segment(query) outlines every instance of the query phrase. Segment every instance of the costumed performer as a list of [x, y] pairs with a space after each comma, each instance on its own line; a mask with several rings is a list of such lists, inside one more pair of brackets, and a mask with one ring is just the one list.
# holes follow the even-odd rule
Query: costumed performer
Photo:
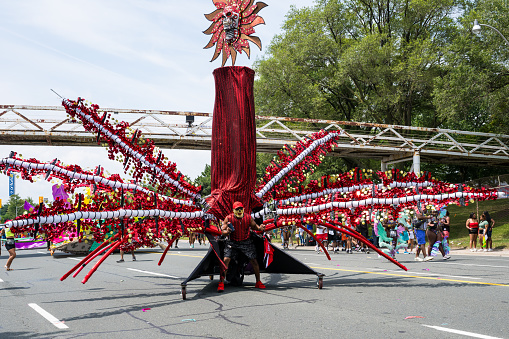
[[[419, 261], [430, 260], [431, 257], [427, 255], [426, 250], [426, 227], [427, 221], [430, 217], [426, 216], [420, 212], [419, 208], [415, 208], [415, 214], [412, 220], [412, 224], [415, 234], [417, 242], [416, 253], [416, 257], [415, 255], [414, 261]], [[419, 255], [422, 250], [424, 259], [420, 258]]]
[[429, 243], [428, 252], [428, 257], [424, 260], [432, 260], [440, 252], [445, 260], [451, 259], [449, 255], [445, 253], [443, 246], [443, 237], [442, 230], [439, 226], [438, 211], [432, 211], [430, 220], [428, 221], [426, 235], [428, 239]]
[[12, 270], [10, 267], [12, 263], [12, 262], [16, 256], [15, 246], [16, 240], [15, 242], [15, 237], [10, 228], [5, 228], [2, 230], [2, 234], [4, 234], [6, 238], [5, 243], [5, 247], [9, 254], [9, 257], [5, 266], [4, 266], [7, 271], [11, 271]]
[[[223, 220], [221, 230], [223, 235], [229, 236], [224, 249], [224, 261], [227, 270], [231, 259], [237, 252], [240, 252], [247, 256], [253, 268], [255, 274], [256, 280], [255, 288], [264, 289], [265, 285], [260, 280], [260, 271], [256, 256], [256, 250], [253, 242], [250, 236], [250, 229], [263, 232], [265, 231], [265, 225], [258, 226], [250, 214], [245, 214], [243, 204], [237, 201], [233, 205], [233, 213], [229, 215]], [[224, 279], [226, 275], [226, 271], [221, 275], [218, 287], [218, 292], [224, 292]]]

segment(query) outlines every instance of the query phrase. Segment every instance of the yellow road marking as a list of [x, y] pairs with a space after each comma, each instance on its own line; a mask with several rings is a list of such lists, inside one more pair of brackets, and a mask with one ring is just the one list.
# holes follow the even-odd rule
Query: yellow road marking
[[[354, 270], [342, 269], [332, 268], [318, 267], [314, 267], [310, 266], [311, 268], [316, 269], [328, 270], [349, 272], [369, 274], [381, 275], [401, 277], [423, 279], [456, 282], [472, 284], [488, 285], [497, 286], [502, 286], [509, 287], [509, 285], [505, 284], [501, 284], [484, 282], [473, 281], [450, 279], [446, 278], [417, 276], [400, 274], [390, 273], [377, 272]], [[200, 258], [203, 258], [204, 256], [187, 255], [174, 253], [167, 253], [167, 255], [180, 256]], [[161, 253], [159, 252], [143, 252], [146, 253]]]
[[354, 270], [342, 269], [333, 268], [315, 267], [310, 268], [317, 269], [328, 270], [339, 271], [359, 273], [371, 274], [391, 276], [422, 279], [435, 280], [466, 283], [473, 284], [489, 285], [498, 286], [504, 286], [509, 287], [509, 285], [505, 284], [500, 284], [484, 282], [471, 281], [461, 280], [450, 279], [437, 277], [432, 277], [416, 276], [400, 274], [388, 273], [377, 272], [365, 271]]

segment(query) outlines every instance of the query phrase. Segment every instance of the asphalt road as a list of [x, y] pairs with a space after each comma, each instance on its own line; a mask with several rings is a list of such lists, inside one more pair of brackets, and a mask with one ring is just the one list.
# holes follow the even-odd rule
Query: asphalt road
[[[53, 258], [44, 250], [20, 250], [10, 272], [0, 270], [0, 338], [158, 338], [162, 337], [265, 338], [297, 338], [318, 337], [351, 338], [509, 338], [509, 257], [473, 255], [456, 255], [449, 261], [414, 262], [412, 255], [400, 254], [396, 258], [409, 268], [408, 273], [374, 254], [331, 254], [333, 261], [328, 261], [325, 256], [306, 249], [291, 249], [288, 253], [325, 275], [323, 290], [316, 287], [316, 276], [302, 275], [262, 274], [262, 280], [267, 286], [266, 290], [254, 290], [254, 276], [246, 276], [244, 287], [227, 287], [223, 294], [216, 293], [217, 279], [211, 282], [207, 276], [193, 281], [187, 287], [187, 300], [182, 301], [180, 285], [206, 253], [206, 245], [190, 249], [181, 244], [181, 249], [170, 251], [162, 266], [156, 266], [162, 251], [138, 251], [136, 263], [127, 254], [125, 263], [117, 263], [119, 255], [111, 255], [85, 285], [81, 281], [92, 265], [88, 265], [76, 279], [58, 280], [62, 275], [79, 262], [79, 257], [56, 253]], [[0, 263], [5, 264], [6, 253], [3, 248]]]

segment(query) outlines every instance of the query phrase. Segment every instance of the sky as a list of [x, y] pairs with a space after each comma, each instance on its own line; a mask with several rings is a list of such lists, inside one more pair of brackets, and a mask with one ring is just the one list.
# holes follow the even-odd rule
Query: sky
[[[213, 49], [203, 49], [211, 37], [202, 33], [211, 23], [203, 16], [215, 10], [212, 0], [107, 0], [19, 0], [0, 2], [0, 104], [15, 105], [58, 106], [62, 102], [50, 89], [67, 98], [74, 99], [82, 97], [102, 107], [136, 109], [177, 110], [212, 113], [215, 93], [212, 71], [221, 66], [220, 58], [211, 63]], [[48, 161], [57, 158], [66, 164], [77, 164], [88, 170], [100, 164], [111, 173], [122, 173], [121, 164], [108, 160], [106, 148], [31, 146], [0, 146], [0, 157], [7, 157], [10, 151], [16, 151], [24, 157]], [[260, 37], [264, 46], [268, 45], [275, 35], [280, 33], [286, 15], [292, 6], [299, 8], [313, 5], [313, 0], [264, 0], [268, 6], [259, 13], [267, 24], [257, 26], [255, 35]], [[194, 180], [210, 162], [210, 151], [164, 150], [164, 154], [175, 163], [180, 171]], [[22, 198], [43, 196], [51, 199], [51, 183], [40, 181], [33, 183], [16, 180], [16, 191]], [[265, 55], [251, 44], [251, 60], [244, 53], [238, 56], [236, 65], [251, 67], [256, 59]], [[0, 198], [4, 203], [8, 201], [8, 176], [0, 175]]]

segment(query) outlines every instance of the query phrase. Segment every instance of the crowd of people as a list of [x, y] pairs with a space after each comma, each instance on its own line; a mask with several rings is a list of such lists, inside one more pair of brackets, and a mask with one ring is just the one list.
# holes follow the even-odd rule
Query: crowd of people
[[485, 211], [481, 216], [479, 222], [476, 213], [471, 213], [469, 218], [466, 222], [466, 228], [468, 229], [469, 237], [469, 250], [472, 252], [479, 252], [477, 251], [489, 252], [493, 251], [492, 236], [492, 231], [495, 224], [495, 220], [491, 218], [488, 211]]
[[[439, 252], [446, 261], [451, 257], [448, 253], [451, 222], [449, 211], [444, 211], [445, 215], [439, 215], [439, 211], [433, 210], [420, 211], [416, 209], [411, 216], [407, 216], [404, 223], [385, 219], [381, 222], [386, 234], [392, 241], [391, 246], [395, 248], [402, 238], [406, 245], [401, 247], [401, 254], [415, 254], [414, 261], [431, 261]], [[350, 254], [355, 251], [369, 253], [369, 247], [356, 239], [321, 225], [306, 224], [306, 229], [330, 251], [335, 253], [344, 252]], [[471, 213], [466, 223], [470, 239], [469, 248], [470, 252], [493, 252], [492, 233], [495, 222], [487, 210], [482, 213], [479, 222], [475, 213]], [[316, 252], [322, 252], [321, 248], [317, 242], [301, 228], [294, 225], [271, 231], [270, 238], [276, 238], [280, 237], [283, 249], [293, 247], [294, 237], [296, 243], [295, 247], [304, 246], [314, 246]], [[365, 220], [361, 220], [351, 226], [359, 233], [377, 247], [381, 247], [381, 235], [376, 232], [372, 224]], [[393, 251], [399, 254], [400, 250]], [[371, 237], [369, 232], [372, 228]]]
[[[412, 216], [407, 216], [405, 222], [384, 220], [381, 223], [385, 231], [385, 236], [391, 239], [388, 244], [391, 248], [390, 255], [400, 254], [399, 248], [404, 249], [403, 254], [415, 254], [415, 261], [430, 261], [440, 252], [445, 260], [450, 258], [448, 252], [451, 220], [448, 211], [440, 217], [438, 211], [428, 211], [420, 212], [417, 208]], [[326, 249], [335, 253], [345, 252], [349, 255], [355, 251], [370, 254], [369, 247], [365, 244], [336, 230], [320, 225], [306, 224], [307, 233], [303, 228], [289, 225], [280, 230], [276, 229], [270, 232], [269, 237], [274, 238], [280, 237], [283, 249], [287, 249], [294, 246], [295, 240], [295, 247], [302, 246], [314, 246], [316, 252], [322, 252], [321, 246], [308, 234], [313, 233], [316, 239], [320, 241]], [[474, 252], [493, 252], [492, 232], [496, 221], [490, 216], [489, 211], [484, 211], [478, 220], [476, 212], [471, 213], [466, 222], [466, 226], [469, 236], [469, 251]], [[378, 247], [383, 244], [382, 235], [375, 231], [375, 227], [366, 220], [362, 219], [351, 225], [360, 234]], [[4, 267], [7, 271], [12, 270], [11, 265], [16, 256], [15, 235], [7, 228], [1, 228], [0, 233], [1, 237], [9, 256]], [[206, 245], [205, 236], [199, 233], [191, 233], [189, 237], [189, 246], [193, 249], [196, 241], [201, 245]], [[399, 246], [403, 238], [406, 243], [404, 247]], [[178, 248], [178, 239], [172, 247]], [[132, 252], [133, 260], [137, 260], [132, 250]], [[122, 252], [120, 262], [124, 261]], [[373, 230], [370, 237], [369, 229]]]

